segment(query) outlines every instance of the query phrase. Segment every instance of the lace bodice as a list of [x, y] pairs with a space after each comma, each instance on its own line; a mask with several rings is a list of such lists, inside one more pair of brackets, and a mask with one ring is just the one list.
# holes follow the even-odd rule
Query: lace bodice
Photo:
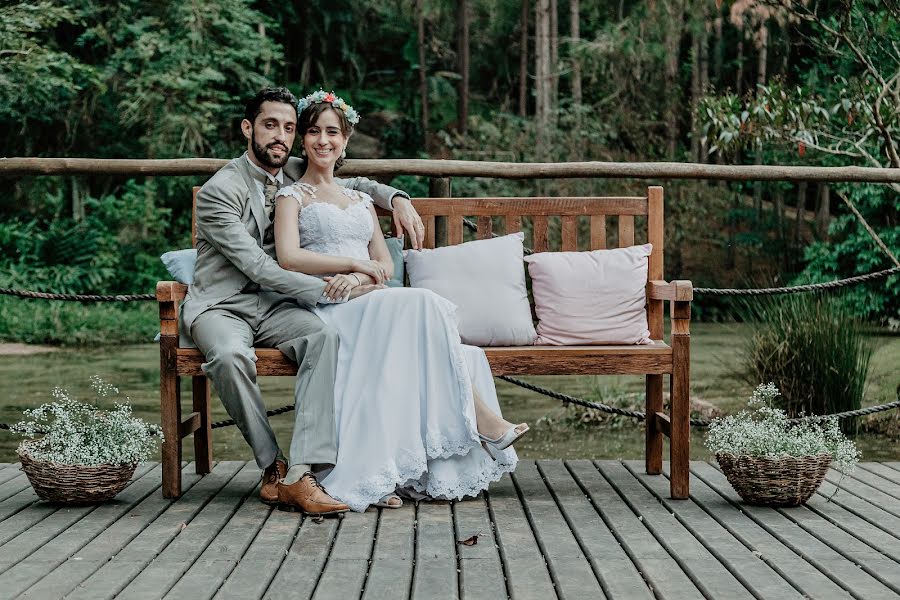
[[317, 187], [303, 182], [297, 182], [292, 185], [281, 189], [277, 196], [288, 196], [293, 198], [299, 203], [301, 208], [298, 221], [301, 248], [327, 255], [348, 257], [360, 259], [369, 259], [368, 246], [374, 231], [374, 225], [369, 209], [372, 200], [369, 195], [359, 191], [341, 188], [342, 193], [349, 198], [349, 204], [344, 208], [331, 203], [318, 200], [316, 196]]

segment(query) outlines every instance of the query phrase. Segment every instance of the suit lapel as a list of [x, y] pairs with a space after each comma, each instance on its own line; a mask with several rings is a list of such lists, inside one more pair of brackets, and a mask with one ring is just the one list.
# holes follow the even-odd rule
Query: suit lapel
[[264, 208], [256, 197], [257, 188], [257, 184], [250, 171], [250, 168], [246, 156], [239, 159], [239, 170], [247, 186], [247, 194], [246, 200], [250, 206], [251, 212], [257, 225], [257, 235], [261, 248], [264, 240], [266, 220], [264, 213]]

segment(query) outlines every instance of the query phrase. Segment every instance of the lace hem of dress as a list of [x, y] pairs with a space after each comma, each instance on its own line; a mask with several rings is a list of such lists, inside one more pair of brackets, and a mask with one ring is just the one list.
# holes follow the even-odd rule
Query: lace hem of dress
[[468, 478], [461, 479], [455, 476], [452, 480], [444, 481], [434, 478], [428, 468], [428, 461], [422, 457], [409, 454], [400, 457], [395, 463], [376, 474], [359, 482], [352, 494], [342, 496], [340, 500], [348, 504], [353, 511], [362, 512], [386, 495], [394, 492], [399, 487], [410, 488], [419, 493], [425, 494], [433, 499], [460, 500], [467, 496], [472, 497], [487, 489], [491, 483], [498, 481], [503, 475], [514, 471], [518, 461], [514, 452], [507, 451], [498, 453], [496, 461], [492, 461], [487, 468], [469, 474]]

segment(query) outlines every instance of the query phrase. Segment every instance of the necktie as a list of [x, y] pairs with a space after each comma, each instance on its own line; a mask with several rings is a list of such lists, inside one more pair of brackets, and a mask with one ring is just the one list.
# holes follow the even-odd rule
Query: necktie
[[264, 186], [264, 203], [266, 215], [267, 215], [270, 222], [274, 221], [275, 198], [278, 190], [277, 182], [268, 179]]

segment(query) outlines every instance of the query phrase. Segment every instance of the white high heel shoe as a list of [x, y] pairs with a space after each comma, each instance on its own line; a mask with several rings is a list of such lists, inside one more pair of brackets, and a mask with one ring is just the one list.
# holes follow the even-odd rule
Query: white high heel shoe
[[479, 436], [482, 446], [490, 457], [496, 461], [496, 457], [491, 448], [495, 451], [504, 450], [522, 438], [529, 430], [528, 424], [523, 423], [511, 426], [501, 437], [492, 440], [479, 432]]

